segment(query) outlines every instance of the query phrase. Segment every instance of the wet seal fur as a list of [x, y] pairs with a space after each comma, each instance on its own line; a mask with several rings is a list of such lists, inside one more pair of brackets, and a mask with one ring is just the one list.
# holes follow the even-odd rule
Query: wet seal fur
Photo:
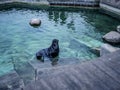
[[53, 63], [57, 61], [58, 61], [58, 59], [54, 59], [59, 56], [59, 40], [57, 39], [53, 39], [51, 46], [47, 48], [40, 50], [36, 53], [36, 58], [41, 61], [44, 62], [44, 57], [46, 57], [50, 58], [50, 59], [52, 62]]

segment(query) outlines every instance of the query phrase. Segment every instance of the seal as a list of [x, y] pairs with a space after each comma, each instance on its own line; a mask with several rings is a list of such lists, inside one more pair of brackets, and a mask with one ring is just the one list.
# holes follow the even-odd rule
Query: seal
[[36, 53], [36, 58], [41, 61], [44, 62], [44, 57], [47, 57], [51, 59], [52, 57], [52, 59], [58, 57], [59, 55], [59, 40], [57, 39], [53, 39], [52, 41], [52, 45], [51, 43], [50, 47], [40, 50]]

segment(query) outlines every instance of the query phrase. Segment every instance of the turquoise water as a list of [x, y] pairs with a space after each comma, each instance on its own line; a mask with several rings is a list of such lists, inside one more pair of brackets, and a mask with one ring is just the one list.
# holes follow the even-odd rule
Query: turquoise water
[[[13, 70], [13, 65], [14, 61], [19, 62], [25, 62], [30, 60], [34, 57], [36, 52], [40, 49], [42, 49], [48, 47], [51, 43], [52, 39], [57, 38], [55, 39], [59, 39], [60, 51], [60, 58], [78, 58], [82, 60], [95, 59], [97, 56], [93, 51], [92, 49], [100, 47], [100, 46], [103, 42], [101, 38], [104, 34], [112, 30], [115, 30], [116, 26], [120, 24], [120, 21], [117, 21], [117, 20], [106, 15], [101, 14], [98, 10], [92, 10], [80, 9], [68, 10], [64, 9], [60, 10], [51, 8], [48, 10], [37, 10], [21, 9], [17, 9], [1, 10], [0, 13], [0, 75], [1, 75], [12, 70]], [[42, 22], [41, 26], [37, 28], [34, 28], [29, 25], [29, 22], [31, 18], [40, 18]]]

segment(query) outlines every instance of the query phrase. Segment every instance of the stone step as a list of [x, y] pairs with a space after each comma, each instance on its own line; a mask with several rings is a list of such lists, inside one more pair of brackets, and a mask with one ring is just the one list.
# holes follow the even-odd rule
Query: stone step
[[14, 90], [20, 88], [22, 85], [24, 88], [24, 84], [22, 80], [16, 72], [17, 71], [12, 71], [6, 74], [7, 75], [0, 76], [0, 90]]
[[101, 56], [114, 52], [118, 50], [120, 50], [120, 48], [112, 46], [113, 45], [107, 44], [103, 44], [101, 47], [100, 52], [100, 56]]
[[76, 36], [78, 35], [74, 35], [73, 39], [89, 47], [93, 49], [95, 48], [99, 48], [103, 43], [102, 42], [90, 37], [86, 35], [79, 37]]
[[33, 67], [27, 62], [21, 63], [23, 62], [19, 63], [16, 63], [15, 68], [15, 69], [19, 76], [23, 81], [25, 85], [26, 85], [32, 81], [34, 80], [34, 75], [35, 75]]
[[[104, 63], [112, 62], [116, 63], [117, 67], [119, 62], [120, 54], [119, 56], [120, 51], [118, 51], [116, 52], [99, 58], [95, 61], [90, 61], [88, 62], [75, 65], [68, 67], [63, 67], [58, 69], [53, 70], [53, 72], [49, 71], [51, 72], [51, 74], [45, 77], [42, 77], [37, 80], [36, 80], [32, 82], [23, 89], [26, 90], [112, 90], [110, 89], [115, 90], [119, 88], [120, 88], [119, 74], [110, 67], [108, 67], [112, 65], [105, 65]], [[119, 67], [118, 70], [120, 69]], [[117, 60], [117, 64], [116, 62]]]
[[[48, 59], [47, 58], [44, 62], [44, 63], [38, 60], [34, 59], [30, 61], [29, 60], [29, 64], [35, 69], [39, 69], [37, 70], [45, 68], [50, 68], [55, 67], [51, 64], [52, 62]], [[86, 61], [86, 60], [79, 59], [75, 58], [60, 58], [55, 66], [57, 67], [67, 65], [71, 65], [79, 63]]]
[[51, 61], [49, 60], [45, 60], [45, 61], [44, 63], [39, 61], [34, 58], [32, 58], [34, 59], [28, 62], [19, 62], [15, 63], [15, 69], [21, 79], [23, 79], [24, 84], [26, 85], [30, 83], [36, 79], [36, 75], [38, 75], [37, 78], [40, 78], [45, 76], [50, 75], [50, 73], [56, 69], [57, 70], [59, 68], [66, 67], [72, 65], [74, 65], [85, 61], [87, 60], [82, 60], [69, 58], [63, 59], [64, 58], [59, 59], [58, 64], [53, 66], [51, 65]]
[[28, 63], [34, 68], [35, 72], [36, 76], [35, 74], [36, 77], [35, 78], [39, 79], [43, 77], [46, 77], [51, 75], [51, 71], [53, 75], [54, 71], [60, 70], [56, 73], [58, 73], [60, 72], [65, 70], [62, 68], [70, 67], [71, 66], [85, 62], [87, 60], [81, 60], [73, 58], [64, 58], [66, 59], [61, 59], [59, 60], [57, 65], [53, 66], [52, 66], [50, 61], [48, 62], [46, 62], [44, 63], [37, 60], [33, 60]]

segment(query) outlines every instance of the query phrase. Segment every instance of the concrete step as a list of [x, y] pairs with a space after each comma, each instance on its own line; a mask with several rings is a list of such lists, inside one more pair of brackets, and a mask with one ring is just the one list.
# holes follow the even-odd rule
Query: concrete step
[[19, 76], [23, 81], [25, 85], [29, 84], [30, 83], [36, 79], [36, 77], [39, 78], [44, 77], [50, 75], [51, 72], [60, 68], [65, 67], [72, 65], [74, 65], [85, 61], [87, 60], [82, 60], [69, 58], [63, 59], [64, 58], [59, 59], [58, 64], [53, 66], [54, 65], [52, 65], [50, 60], [45, 60], [45, 61], [44, 63], [39, 61], [34, 58], [30, 61], [28, 62], [16, 62], [14, 67]]
[[[48, 59], [47, 58], [44, 62], [44, 63], [38, 60], [34, 59], [30, 61], [29, 60], [29, 64], [35, 69], [39, 69], [37, 70], [45, 68], [50, 68], [55, 67], [51, 64], [52, 62]], [[60, 58], [55, 66], [56, 67], [67, 65], [71, 65], [79, 63], [86, 61], [86, 60], [79, 59], [75, 58]]]
[[33, 75], [35, 75], [34, 71], [35, 71], [31, 65], [27, 62], [21, 63], [23, 62], [19, 63], [16, 63], [15, 68], [16, 71], [19, 76], [23, 81], [25, 85], [26, 85], [32, 81], [33, 81], [35, 76]]
[[91, 48], [99, 48], [103, 43], [97, 40], [86, 35], [78, 37], [76, 36], [78, 35], [74, 35], [73, 39]]
[[[46, 77], [42, 77], [37, 80], [36, 80], [32, 82], [23, 89], [26, 90], [112, 90], [116, 90], [120, 88], [120, 86], [119, 77], [120, 77], [118, 72], [114, 71], [112, 65], [113, 67], [113, 64], [105, 65], [105, 63], [112, 62], [116, 63], [117, 67], [119, 65], [118, 63], [120, 62], [119, 57], [120, 59], [120, 54], [119, 56], [120, 51], [118, 51], [116, 52], [99, 58], [95, 61], [90, 61], [88, 62], [75, 65], [72, 66], [72, 65], [66, 67], [58, 68], [54, 69], [51, 73], [51, 74]], [[120, 69], [119, 67], [118, 70]], [[117, 60], [117, 64], [116, 62]]]
[[81, 60], [73, 58], [66, 58], [62, 59], [59, 59], [58, 64], [53, 66], [52, 66], [50, 61], [46, 62], [48, 61], [44, 62], [44, 63], [37, 60], [33, 60], [28, 63], [34, 68], [34, 71], [35, 77], [33, 78], [37, 79], [35, 78], [39, 79], [43, 77], [45, 77], [49, 76], [55, 72], [53, 71], [57, 71], [58, 69], [58, 72], [56, 74], [62, 71], [64, 71], [63, 67], [64, 68], [69, 67], [74, 65], [82, 63], [88, 60]]
[[16, 70], [15, 72], [14, 70], [10, 72], [5, 75], [1, 76], [0, 77], [0, 90], [14, 90], [20, 88], [22, 85], [24, 88], [24, 84], [22, 80], [16, 72]]

